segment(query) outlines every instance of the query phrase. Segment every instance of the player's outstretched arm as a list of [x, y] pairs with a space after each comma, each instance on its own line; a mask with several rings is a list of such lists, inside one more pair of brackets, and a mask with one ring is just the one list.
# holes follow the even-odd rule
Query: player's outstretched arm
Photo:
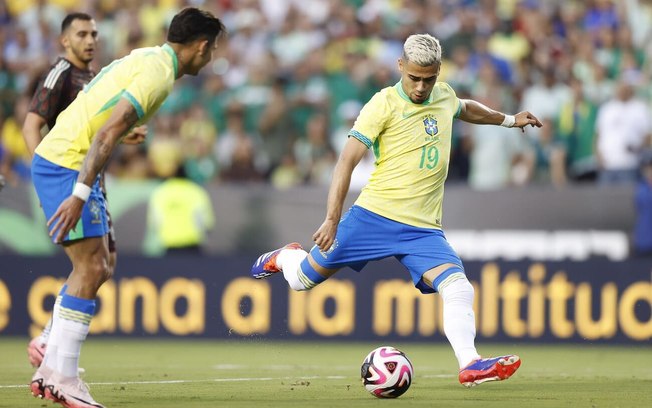
[[313, 240], [322, 251], [328, 251], [334, 241], [346, 196], [349, 190], [352, 172], [367, 151], [367, 147], [361, 142], [353, 137], [350, 136], [339, 158], [334, 171], [329, 191], [327, 205], [327, 213], [324, 222], [313, 235]]
[[48, 220], [47, 224], [50, 228], [50, 236], [56, 235], [55, 242], [59, 243], [74, 227], [80, 218], [83, 206], [89, 196], [91, 187], [100, 171], [104, 166], [122, 136], [128, 132], [136, 123], [138, 119], [138, 115], [133, 105], [127, 99], [121, 99], [116, 106], [110, 117], [97, 133], [82, 164], [75, 189], [72, 195], [61, 203], [54, 215]]
[[527, 111], [520, 112], [513, 116], [494, 110], [479, 102], [469, 99], [460, 99], [461, 105], [460, 119], [467, 122], [477, 124], [484, 124], [501, 125], [507, 127], [517, 127], [523, 130], [526, 126], [530, 125], [534, 127], [541, 127], [542, 123], [534, 115]]

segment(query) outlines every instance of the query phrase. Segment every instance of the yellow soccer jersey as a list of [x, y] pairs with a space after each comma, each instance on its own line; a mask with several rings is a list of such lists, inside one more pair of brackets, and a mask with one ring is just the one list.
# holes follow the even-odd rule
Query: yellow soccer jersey
[[105, 124], [119, 100], [124, 97], [135, 107], [139, 118], [137, 125], [144, 124], [159, 108], [172, 90], [178, 70], [178, 61], [175, 53], [169, 45], [137, 49], [125, 57], [114, 61], [103, 69], [78, 95], [76, 99], [59, 115], [55, 125], [38, 146], [35, 153], [60, 166], [75, 170], [79, 170], [92, 142], [98, 130]]
[[375, 94], [363, 108], [348, 136], [356, 138], [373, 150], [376, 160], [376, 167], [355, 204], [387, 218], [417, 227], [441, 229], [442, 207], [444, 184], [448, 173], [453, 119], [460, 114], [461, 103], [450, 86], [443, 82], [436, 83], [428, 100], [422, 104], [412, 103], [399, 84], [386, 88]]

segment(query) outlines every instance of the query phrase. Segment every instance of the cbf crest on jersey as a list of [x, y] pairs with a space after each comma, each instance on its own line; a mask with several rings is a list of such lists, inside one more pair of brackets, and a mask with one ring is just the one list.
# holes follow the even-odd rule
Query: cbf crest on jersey
[[430, 136], [434, 136], [438, 133], [437, 120], [431, 115], [426, 115], [423, 120], [424, 128], [425, 132]]

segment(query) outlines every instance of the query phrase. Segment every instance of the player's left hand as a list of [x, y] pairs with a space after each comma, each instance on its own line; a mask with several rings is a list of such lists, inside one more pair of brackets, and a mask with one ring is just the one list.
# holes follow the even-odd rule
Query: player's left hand
[[518, 127], [524, 132], [526, 126], [530, 125], [533, 127], [537, 127], [539, 128], [543, 126], [542, 122], [536, 117], [528, 111], [523, 111], [515, 114], [515, 123], [513, 127]]
[[147, 125], [142, 125], [132, 129], [121, 141], [122, 144], [134, 145], [141, 144], [145, 141], [148, 129]]
[[62, 202], [53, 216], [48, 220], [47, 224], [48, 228], [52, 225], [49, 234], [51, 238], [56, 233], [55, 243], [61, 243], [63, 240], [71, 230], [75, 231], [75, 227], [81, 216], [82, 210], [85, 202], [79, 198], [72, 195]]

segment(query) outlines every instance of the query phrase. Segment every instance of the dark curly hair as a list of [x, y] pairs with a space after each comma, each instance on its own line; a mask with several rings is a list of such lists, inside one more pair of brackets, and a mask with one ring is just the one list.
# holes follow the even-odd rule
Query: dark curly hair
[[173, 43], [186, 44], [199, 39], [206, 39], [213, 42], [226, 31], [225, 27], [219, 18], [215, 17], [212, 13], [192, 7], [189, 7], [182, 10], [173, 17], [168, 30], [167, 41]]

